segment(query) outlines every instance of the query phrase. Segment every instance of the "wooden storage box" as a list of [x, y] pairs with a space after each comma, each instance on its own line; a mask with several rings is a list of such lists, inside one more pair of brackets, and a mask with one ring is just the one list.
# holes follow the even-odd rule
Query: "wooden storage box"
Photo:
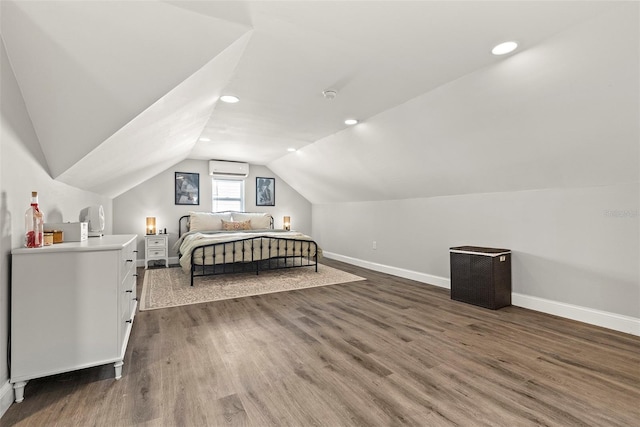
[[52, 231], [53, 237], [53, 243], [55, 244], [64, 242], [64, 235], [62, 230], [54, 230]]
[[451, 281], [451, 299], [491, 309], [497, 309], [511, 305], [511, 250], [470, 246], [450, 247]]

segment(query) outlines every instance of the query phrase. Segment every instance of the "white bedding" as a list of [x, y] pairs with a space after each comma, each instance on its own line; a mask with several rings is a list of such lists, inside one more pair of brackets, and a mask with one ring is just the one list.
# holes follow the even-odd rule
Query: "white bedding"
[[[222, 249], [218, 247], [214, 261], [212, 248], [206, 248], [204, 263], [206, 265], [220, 264], [234, 262], [266, 260], [270, 258], [295, 255], [312, 257], [316, 255], [316, 245], [310, 244], [314, 240], [310, 237], [296, 231], [272, 230], [252, 230], [246, 231], [189, 232], [183, 235], [177, 242], [175, 247], [179, 247], [180, 259], [180, 265], [185, 272], [190, 272], [192, 261], [199, 265], [203, 265], [201, 246], [226, 242], [224, 256]], [[279, 247], [276, 238], [294, 239], [296, 243], [280, 241]], [[244, 239], [248, 239], [245, 245], [244, 260], [241, 252]], [[317, 247], [318, 259], [322, 250]], [[250, 248], [253, 240], [253, 252]], [[234, 246], [236, 251], [235, 256], [233, 252]]]

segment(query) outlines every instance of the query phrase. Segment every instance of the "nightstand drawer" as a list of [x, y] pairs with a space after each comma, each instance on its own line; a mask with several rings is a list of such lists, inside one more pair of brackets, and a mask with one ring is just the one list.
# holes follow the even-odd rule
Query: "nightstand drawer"
[[147, 251], [146, 258], [154, 258], [158, 257], [162, 258], [166, 256], [166, 248], [148, 248]]
[[147, 246], [150, 247], [165, 247], [166, 245], [166, 239], [163, 237], [147, 237]]

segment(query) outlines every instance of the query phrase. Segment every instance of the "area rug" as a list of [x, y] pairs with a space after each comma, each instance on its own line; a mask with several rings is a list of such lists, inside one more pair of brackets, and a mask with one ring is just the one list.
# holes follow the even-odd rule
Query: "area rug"
[[325, 265], [319, 265], [317, 274], [313, 268], [300, 268], [266, 271], [262, 272], [258, 275], [251, 273], [242, 273], [195, 278], [194, 287], [190, 287], [190, 276], [178, 267], [151, 269], [145, 271], [140, 307], [142, 311], [236, 298], [322, 286], [346, 283], [366, 279]]

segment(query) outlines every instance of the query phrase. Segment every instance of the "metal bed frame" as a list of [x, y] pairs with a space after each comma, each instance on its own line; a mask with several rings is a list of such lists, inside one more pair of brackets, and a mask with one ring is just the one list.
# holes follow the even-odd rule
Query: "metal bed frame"
[[[301, 240], [284, 237], [270, 237], [252, 237], [235, 240], [228, 242], [220, 242], [196, 247], [192, 250], [191, 273], [191, 286], [194, 286], [194, 278], [215, 275], [248, 272], [254, 272], [258, 275], [262, 271], [302, 267], [315, 267], [315, 271], [318, 271], [317, 242], [310, 240]], [[215, 261], [217, 255], [222, 255], [224, 263], [205, 265], [205, 251], [210, 247]], [[189, 215], [185, 215], [179, 218], [179, 238], [185, 232], [189, 231]], [[194, 263], [196, 251], [201, 251], [201, 264]], [[263, 259], [263, 255], [272, 253], [275, 249], [276, 256]], [[270, 215], [270, 228], [274, 230], [274, 220]], [[259, 251], [259, 259], [254, 259], [254, 254]], [[279, 255], [281, 248], [286, 255]], [[304, 244], [307, 244], [307, 249], [303, 249]], [[244, 212], [229, 212], [233, 213], [246, 213]], [[237, 248], [238, 243], [241, 247]]]

